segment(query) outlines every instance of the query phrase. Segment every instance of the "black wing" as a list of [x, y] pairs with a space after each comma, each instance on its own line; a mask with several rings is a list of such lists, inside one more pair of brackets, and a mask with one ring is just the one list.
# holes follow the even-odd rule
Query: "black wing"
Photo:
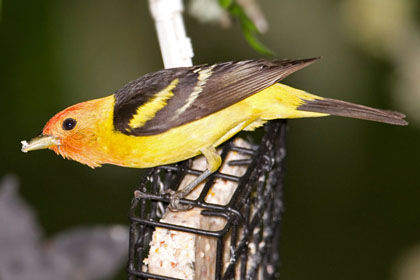
[[[228, 62], [211, 65], [202, 65], [187, 67], [167, 69], [145, 75], [131, 82], [119, 90], [115, 94], [114, 119], [114, 125], [117, 130], [128, 135], [142, 136], [158, 134], [173, 128], [204, 117], [236, 103], [274, 84], [294, 72], [303, 68], [316, 61], [318, 58], [298, 60], [251, 60], [235, 62]], [[138, 127], [130, 127], [129, 123], [140, 107], [152, 101], [156, 94], [168, 87], [175, 79], [179, 79], [172, 91], [174, 95], [166, 101], [166, 105], [155, 113], [154, 117]]]

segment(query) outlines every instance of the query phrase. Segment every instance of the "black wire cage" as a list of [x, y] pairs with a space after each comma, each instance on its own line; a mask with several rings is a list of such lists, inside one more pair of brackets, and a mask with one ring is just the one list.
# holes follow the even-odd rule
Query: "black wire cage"
[[[181, 203], [202, 209], [201, 214], [206, 217], [223, 218], [226, 222], [223, 228], [216, 231], [200, 229], [161, 222], [162, 208], [167, 206], [169, 201], [168, 195], [162, 194], [162, 186], [166, 189], [170, 188], [176, 190], [185, 176], [189, 174], [198, 175], [202, 172], [190, 167], [191, 160], [176, 165], [162, 166], [147, 170], [146, 174], [140, 182], [131, 205], [130, 214], [130, 235], [128, 273], [128, 280], [147, 279], [181, 279], [150, 273], [144, 263], [150, 248], [153, 233], [156, 227], [184, 232], [215, 239], [216, 248], [215, 258], [214, 279], [275, 279], [278, 274], [278, 268], [280, 260], [279, 255], [280, 222], [283, 209], [283, 186], [285, 150], [286, 120], [277, 120], [269, 123], [265, 128], [265, 133], [259, 145], [248, 148], [237, 147], [233, 141], [225, 143], [222, 148], [222, 158], [224, 162], [229, 152], [234, 151], [248, 156], [247, 160], [229, 160], [228, 165], [246, 167], [246, 172], [240, 177], [218, 172], [214, 173], [207, 181], [196, 200], [182, 199]], [[225, 206], [206, 202], [205, 198], [216, 178], [220, 178], [234, 182], [238, 185], [231, 198]], [[223, 253], [226, 239], [229, 239], [229, 256]]]

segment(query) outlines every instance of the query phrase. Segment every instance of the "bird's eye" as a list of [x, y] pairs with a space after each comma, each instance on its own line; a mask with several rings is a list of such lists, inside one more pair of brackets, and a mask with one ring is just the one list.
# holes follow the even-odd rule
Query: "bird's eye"
[[68, 118], [64, 120], [62, 124], [62, 128], [65, 130], [71, 130], [76, 126], [77, 122], [76, 120], [71, 118]]

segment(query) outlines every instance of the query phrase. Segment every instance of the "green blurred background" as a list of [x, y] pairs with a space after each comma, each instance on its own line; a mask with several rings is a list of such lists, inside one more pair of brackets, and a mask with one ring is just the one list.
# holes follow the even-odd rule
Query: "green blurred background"
[[[286, 208], [281, 246], [282, 263], [281, 272], [282, 279], [418, 279], [405, 276], [412, 263], [420, 265], [420, 237], [420, 152], [420, 129], [418, 117], [420, 110], [420, 88], [419, 1], [397, 0], [316, 0], [261, 0], [261, 7], [271, 28], [260, 39], [282, 58], [324, 57], [321, 61], [287, 78], [286, 83], [324, 96], [342, 99], [381, 108], [391, 108], [408, 114], [409, 127], [400, 127], [335, 117], [320, 119], [294, 120], [289, 122], [285, 200]], [[1, 116], [2, 124], [0, 176], [13, 172], [20, 178], [22, 195], [34, 208], [47, 235], [80, 225], [99, 224], [128, 224], [128, 212], [134, 188], [143, 173], [139, 170], [108, 166], [93, 170], [74, 162], [61, 159], [49, 151], [20, 153], [20, 141], [38, 134], [47, 120], [58, 111], [74, 103], [107, 95], [141, 75], [162, 68], [160, 50], [146, 0], [85, 0], [63, 1], [3, 0], [1, 19]], [[247, 45], [237, 24], [226, 30], [216, 25], [198, 24], [197, 20], [186, 14], [187, 31], [193, 42], [195, 64], [262, 57]], [[122, 271], [116, 279], [126, 279]]]

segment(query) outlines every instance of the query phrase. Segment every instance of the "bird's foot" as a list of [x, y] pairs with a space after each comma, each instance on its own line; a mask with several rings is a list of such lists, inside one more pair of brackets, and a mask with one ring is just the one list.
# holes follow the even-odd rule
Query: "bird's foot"
[[186, 196], [186, 193], [182, 190], [178, 191], [174, 191], [170, 189], [165, 191], [165, 194], [168, 194], [170, 197], [170, 201], [168, 206], [169, 210], [174, 211], [172, 212], [185, 211], [189, 210], [194, 207], [191, 205], [185, 204], [181, 204], [180, 201], [182, 199]]

